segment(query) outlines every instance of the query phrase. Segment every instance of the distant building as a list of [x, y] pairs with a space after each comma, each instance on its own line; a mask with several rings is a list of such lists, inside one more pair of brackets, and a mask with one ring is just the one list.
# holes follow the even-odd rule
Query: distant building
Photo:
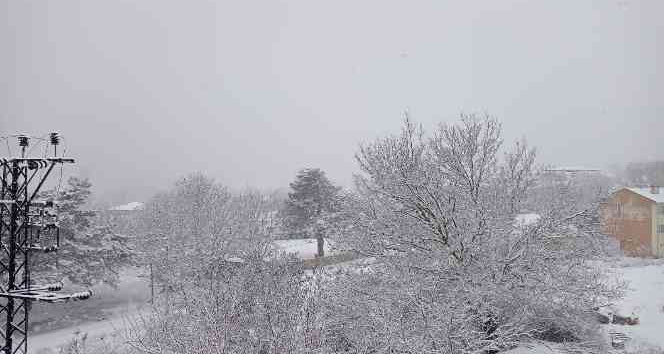
[[99, 213], [100, 217], [107, 223], [114, 226], [114, 231], [120, 234], [131, 236], [134, 236], [138, 234], [141, 228], [141, 218], [144, 213], [145, 208], [145, 204], [140, 202], [131, 202], [126, 204], [115, 206], [107, 209]]
[[664, 196], [657, 185], [645, 188], [622, 188], [613, 193], [601, 206], [600, 209], [602, 232], [614, 236], [620, 243], [621, 248], [627, 256], [647, 256], [664, 257]]

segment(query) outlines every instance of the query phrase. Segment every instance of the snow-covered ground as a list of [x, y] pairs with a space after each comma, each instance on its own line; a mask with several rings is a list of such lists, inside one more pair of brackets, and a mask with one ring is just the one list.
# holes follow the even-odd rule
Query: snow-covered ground
[[510, 350], [502, 353], [505, 354], [560, 354], [559, 346], [552, 344], [553, 345], [545, 344], [536, 344], [531, 347], [521, 347]]
[[[127, 321], [127, 313], [121, 315], [119, 314], [111, 318], [102, 321], [86, 322], [79, 325], [30, 336], [28, 348], [28, 354], [45, 354], [58, 353], [56, 349], [66, 345], [80, 334], [87, 334], [87, 339], [86, 343], [91, 347], [95, 347], [106, 341], [116, 342], [112, 338], [122, 334], [121, 329], [125, 328]], [[132, 313], [137, 313], [133, 310]]]
[[[317, 239], [287, 239], [285, 240], [275, 240], [273, 243], [276, 249], [288, 253], [293, 253], [298, 258], [304, 260], [315, 259], [317, 252]], [[326, 257], [335, 254], [334, 248], [331, 242], [327, 239], [325, 239], [324, 250]]]
[[140, 202], [132, 202], [122, 205], [120, 205], [109, 208], [109, 210], [114, 211], [128, 211], [143, 210], [145, 207], [144, 203]]
[[[624, 297], [610, 308], [612, 312], [625, 316], [637, 316], [639, 320], [639, 325], [619, 325], [615, 324], [601, 325], [609, 344], [609, 333], [616, 332], [626, 334], [630, 339], [626, 342], [624, 351], [616, 351], [616, 353], [644, 354], [649, 353], [664, 353], [664, 259], [641, 259], [624, 257], [615, 264], [608, 265], [613, 273], [626, 282], [628, 287]], [[535, 344], [530, 348], [522, 347], [505, 352], [505, 354], [543, 354], [564, 353], [560, 345], [552, 344]]]
[[538, 222], [541, 217], [539, 214], [533, 213], [525, 213], [521, 214], [517, 214], [515, 218], [515, 222], [514, 222], [516, 227], [524, 227], [529, 226]]
[[628, 288], [623, 299], [614, 306], [616, 313], [623, 315], [636, 315], [639, 319], [639, 325], [625, 326], [612, 324], [606, 326], [607, 332], [623, 332], [633, 339], [627, 343], [627, 347], [635, 343], [648, 344], [660, 347], [664, 350], [664, 260], [643, 260], [631, 258], [625, 258], [613, 270], [628, 282]]

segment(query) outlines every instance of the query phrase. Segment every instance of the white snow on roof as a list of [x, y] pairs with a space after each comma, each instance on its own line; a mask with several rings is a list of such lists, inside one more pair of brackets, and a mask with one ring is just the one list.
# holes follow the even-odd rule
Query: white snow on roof
[[144, 208], [144, 203], [138, 202], [131, 202], [129, 203], [109, 208], [109, 210], [116, 211], [126, 211], [143, 210]]
[[225, 260], [231, 263], [245, 263], [244, 259], [241, 259], [243, 258], [232, 256], [234, 257], [229, 257], [225, 258]]
[[628, 187], [624, 188], [627, 189], [644, 197], [656, 202], [657, 203], [664, 203], [664, 192], [664, 188], [660, 186], [660, 193], [656, 194], [651, 193], [651, 188], [639, 188]]
[[585, 166], [557, 166], [549, 168], [545, 169], [548, 171], [571, 172], [603, 172], [599, 169]]

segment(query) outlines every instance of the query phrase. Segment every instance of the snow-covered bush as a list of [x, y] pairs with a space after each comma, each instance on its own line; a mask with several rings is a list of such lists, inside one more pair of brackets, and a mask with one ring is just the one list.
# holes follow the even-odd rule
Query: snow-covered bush
[[315, 299], [310, 297], [312, 293], [300, 263], [295, 258], [273, 258], [267, 261], [258, 253], [249, 256], [242, 262], [220, 268], [213, 281], [207, 286], [201, 286], [184, 289], [180, 302], [168, 312], [157, 310], [136, 323], [135, 338], [129, 338], [130, 346], [138, 352], [147, 353], [303, 353], [320, 341], [320, 332], [315, 307]]
[[214, 272], [217, 266], [231, 259], [243, 259], [245, 254], [261, 250], [269, 253], [271, 232], [277, 226], [274, 212], [277, 208], [277, 202], [269, 195], [253, 191], [231, 193], [224, 187], [199, 173], [195, 173], [178, 181], [172, 190], [158, 194], [147, 203], [141, 232], [138, 240], [139, 248], [142, 252], [142, 262], [152, 272], [151, 277], [156, 289], [167, 296], [179, 292], [185, 287], [200, 284], [207, 277], [214, 277]]
[[129, 340], [132, 350], [142, 353], [291, 353], [304, 352], [321, 341], [321, 319], [315, 313], [318, 303], [315, 282], [309, 282], [304, 273], [301, 261], [284, 255], [277, 257], [271, 243], [276, 221], [274, 214], [278, 204], [271, 196], [255, 192], [233, 193], [200, 174], [194, 174], [180, 181], [173, 190], [157, 196], [146, 205], [145, 229], [141, 242], [146, 265], [151, 265], [157, 290], [152, 312], [134, 324]]
[[522, 211], [539, 176], [535, 164], [535, 152], [522, 139], [509, 149], [503, 149], [501, 126], [494, 118], [464, 115], [458, 125], [440, 125], [430, 137], [408, 119], [400, 135], [387, 137], [362, 147], [356, 157], [363, 173], [356, 177], [357, 195], [346, 199], [345, 233], [339, 243], [359, 253], [376, 257], [380, 265], [375, 272], [337, 279], [337, 293], [331, 305], [329, 327], [337, 329], [339, 348], [349, 352], [464, 353], [496, 352], [532, 338], [593, 344], [597, 332], [591, 316], [593, 307], [618, 293], [604, 285], [602, 271], [585, 264], [590, 259], [600, 256], [605, 238], [598, 234], [592, 211], [597, 205], [563, 202], [540, 205], [542, 214], [536, 223], [524, 226], [514, 222], [516, 215]]

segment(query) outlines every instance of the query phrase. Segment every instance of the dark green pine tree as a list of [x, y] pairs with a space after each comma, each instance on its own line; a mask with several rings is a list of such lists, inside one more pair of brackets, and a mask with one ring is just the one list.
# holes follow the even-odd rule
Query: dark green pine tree
[[328, 179], [323, 171], [317, 168], [307, 168], [299, 171], [294, 181], [290, 185], [291, 191], [289, 194], [281, 213], [286, 231], [290, 238], [316, 238], [318, 241], [318, 255], [323, 257], [324, 230], [322, 230], [322, 219], [326, 214], [334, 211], [335, 207], [335, 201], [340, 188], [332, 184]]

